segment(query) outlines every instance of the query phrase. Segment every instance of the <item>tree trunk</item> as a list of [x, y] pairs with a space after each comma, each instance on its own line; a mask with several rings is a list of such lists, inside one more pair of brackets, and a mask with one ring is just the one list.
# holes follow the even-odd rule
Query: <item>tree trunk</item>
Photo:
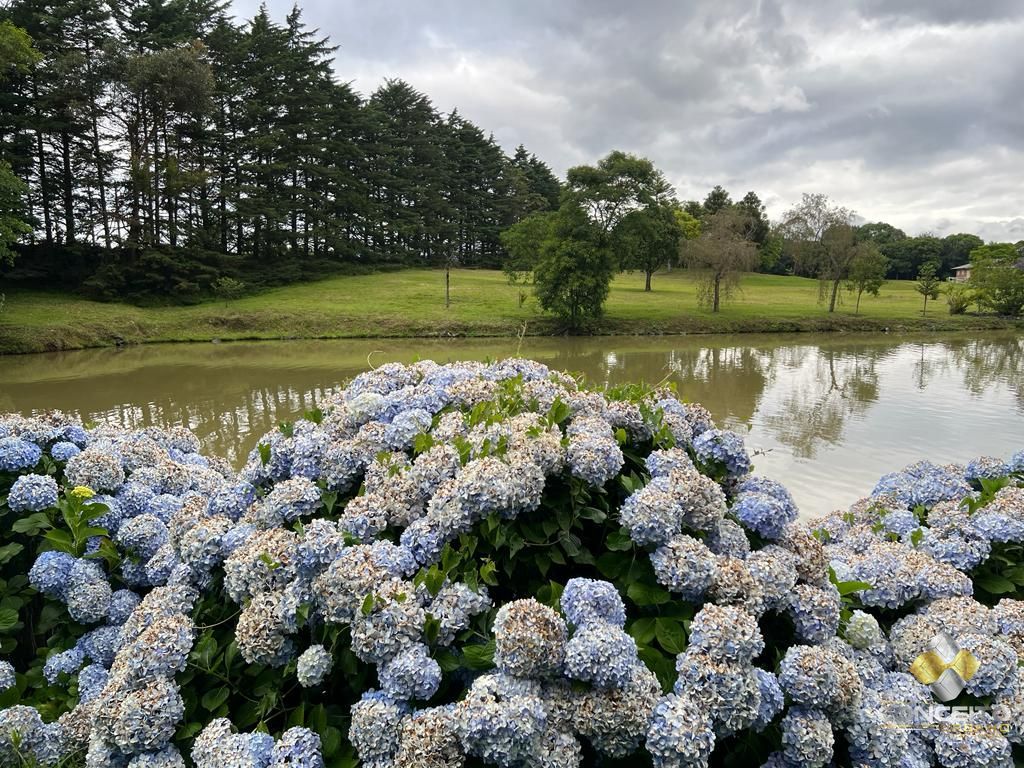
[[446, 309], [450, 307], [450, 264], [446, 264], [445, 277], [445, 305]]
[[926, 317], [927, 307], [928, 296], [926, 293], [924, 296], [924, 301], [922, 315]]
[[645, 271], [645, 292], [649, 292], [652, 290], [651, 285], [652, 275], [652, 271]]
[[65, 241], [67, 245], [73, 245], [76, 240], [74, 206], [73, 183], [71, 171], [71, 142], [69, 133], [66, 129], [61, 131], [61, 150], [63, 177], [62, 182], [65, 225]]
[[855, 310], [855, 315], [859, 315], [859, 305], [863, 289], [858, 289]]
[[43, 209], [44, 219], [45, 238], [47, 244], [52, 244], [53, 240], [53, 230], [50, 206], [49, 187], [46, 170], [44, 144], [42, 131], [37, 127], [36, 134], [36, 140], [38, 159], [38, 169], [40, 184], [41, 200]]
[[[93, 158], [96, 167], [97, 181], [97, 187], [99, 195], [99, 211], [103, 234], [105, 248], [109, 250], [112, 244], [111, 237], [109, 215], [106, 199], [106, 174], [99, 137], [97, 106], [98, 95], [91, 93], [90, 98], [89, 109], [91, 128], [91, 139]], [[87, 39], [85, 52], [86, 52], [87, 71], [90, 83], [94, 83], [92, 64], [92, 47]]]
[[835, 309], [840, 281], [835, 279], [833, 282], [829, 306], [829, 312], [831, 313], [835, 311]]
[[712, 311], [716, 313], [719, 311], [720, 301], [720, 287], [721, 277], [716, 275], [714, 279], [713, 304]]

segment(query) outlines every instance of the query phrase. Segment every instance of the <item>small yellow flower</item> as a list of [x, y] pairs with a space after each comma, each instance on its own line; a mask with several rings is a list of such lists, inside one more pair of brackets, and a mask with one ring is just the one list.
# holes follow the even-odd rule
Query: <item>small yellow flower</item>
[[90, 488], [86, 486], [76, 486], [70, 493], [70, 495], [82, 500], [88, 499], [95, 496], [95, 492]]

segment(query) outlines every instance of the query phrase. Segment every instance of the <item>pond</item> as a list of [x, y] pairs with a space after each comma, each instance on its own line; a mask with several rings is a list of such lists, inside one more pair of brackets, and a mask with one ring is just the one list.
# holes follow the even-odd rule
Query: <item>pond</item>
[[806, 517], [845, 507], [870, 491], [878, 476], [924, 457], [938, 463], [963, 462], [982, 454], [1004, 457], [1024, 447], [1024, 338], [1006, 334], [930, 337], [811, 335], [793, 336], [699, 336], [499, 339], [298, 341], [144, 346], [13, 357], [0, 359], [0, 410], [27, 413], [56, 408], [75, 413], [86, 421], [130, 427], [185, 424], [200, 434], [206, 451], [223, 455], [239, 466], [261, 435], [281, 421], [294, 419], [358, 372], [388, 361], [483, 359], [519, 355], [543, 361], [552, 367], [582, 373], [595, 384], [640, 380], [675, 382], [682, 397], [705, 404], [720, 424], [744, 434], [758, 471], [786, 483]]

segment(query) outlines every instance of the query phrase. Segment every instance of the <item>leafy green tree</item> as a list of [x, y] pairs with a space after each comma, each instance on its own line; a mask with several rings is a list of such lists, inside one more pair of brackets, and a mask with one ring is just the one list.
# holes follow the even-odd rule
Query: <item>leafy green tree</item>
[[857, 240], [870, 241], [880, 248], [887, 245], [906, 239], [907, 235], [904, 231], [884, 222], [875, 222], [873, 223], [866, 223], [857, 227]]
[[514, 284], [529, 279], [541, 257], [542, 249], [546, 240], [552, 236], [552, 229], [558, 212], [540, 212], [522, 219], [501, 233], [501, 242], [507, 253], [503, 269], [510, 283]]
[[26, 30], [15, 25], [9, 20], [2, 20], [0, 24], [0, 80], [6, 79], [12, 72], [25, 73], [39, 60], [40, 56], [33, 46], [33, 42]]
[[721, 185], [716, 185], [707, 195], [702, 205], [702, 213], [704, 219], [709, 219], [724, 209], [733, 205], [733, 202], [728, 192]]
[[0, 160], [0, 265], [14, 262], [15, 255], [11, 247], [20, 238], [30, 232], [31, 228], [23, 218], [24, 198], [27, 192], [27, 185], [13, 173], [9, 164], [5, 161]]
[[938, 264], [934, 262], [927, 262], [920, 267], [915, 286], [915, 290], [923, 296], [923, 309], [922, 314], [926, 316], [927, 306], [928, 299], [937, 299], [940, 293], [941, 279], [937, 276]]
[[509, 167], [518, 171], [524, 180], [524, 187], [520, 193], [524, 199], [522, 206], [528, 212], [543, 210], [556, 210], [560, 204], [561, 184], [548, 166], [534, 154], [528, 152], [524, 146], [520, 143], [509, 163]]
[[851, 210], [833, 204], [826, 195], [819, 193], [811, 194], [805, 193], [799, 203], [785, 213], [777, 231], [784, 240], [784, 248], [791, 252], [796, 268], [807, 274], [817, 275], [821, 284], [821, 298], [828, 297], [828, 311], [834, 313], [840, 285], [848, 276], [856, 245], [854, 228], [849, 224], [853, 214]]
[[579, 204], [569, 200], [564, 203], [555, 216], [550, 234], [543, 242], [539, 260], [534, 269], [536, 295], [542, 308], [557, 315], [573, 330], [579, 330], [588, 322], [601, 315], [614, 272], [614, 258], [600, 224], [595, 222]]
[[759, 248], [763, 247], [769, 239], [771, 228], [764, 204], [755, 192], [749, 191], [740, 201], [735, 204], [738, 209], [747, 216], [747, 222], [745, 234], [748, 239], [757, 244]]
[[570, 200], [583, 209], [597, 226], [600, 238], [606, 239], [625, 215], [634, 209], [669, 199], [673, 190], [662, 174], [649, 159], [619, 151], [613, 151], [594, 166], [578, 166], [568, 169], [566, 190]]
[[976, 290], [978, 303], [984, 308], [1001, 315], [1018, 316], [1024, 308], [1024, 257], [1015, 245], [1007, 243], [993, 243], [976, 248], [971, 253], [971, 269], [970, 285]]
[[915, 237], [909, 237], [882, 247], [883, 251], [891, 261], [890, 276], [896, 279], [915, 279], [923, 264], [934, 262], [937, 266], [938, 274], [942, 274], [938, 267], [941, 263], [943, 245], [942, 240], [931, 235], [923, 235]]
[[701, 232], [701, 223], [700, 219], [692, 215], [685, 207], [675, 209], [674, 214], [683, 239], [687, 240], [691, 240], [700, 236]]
[[855, 247], [855, 252], [851, 260], [847, 285], [848, 289], [856, 294], [855, 314], [859, 314], [859, 306], [862, 294], [866, 292], [871, 295], [878, 296], [881, 287], [885, 282], [885, 278], [888, 267], [888, 260], [872, 241], [861, 241]]
[[678, 210], [665, 201], [631, 211], [620, 222], [614, 231], [613, 241], [618, 254], [620, 267], [627, 270], [639, 270], [645, 274], [645, 291], [650, 293], [653, 274], [659, 269], [672, 265], [678, 254], [680, 239], [684, 236], [677, 217]]
[[741, 274], [754, 269], [760, 263], [756, 245], [744, 235], [749, 217], [732, 207], [726, 207], [705, 220], [701, 236], [694, 240], [684, 241], [682, 245], [683, 257], [688, 267], [696, 272], [698, 279], [697, 287], [699, 303], [718, 313], [722, 301], [731, 297], [738, 288]]
[[[7, 160], [0, 159], [0, 265], [14, 262], [14, 253], [11, 247], [20, 237], [31, 232], [31, 227], [25, 220], [24, 200], [29, 188], [14, 172]], [[13, 73], [26, 71], [40, 58], [32, 45], [32, 40], [24, 30], [4, 20], [0, 25], [0, 83], [4, 82]]]

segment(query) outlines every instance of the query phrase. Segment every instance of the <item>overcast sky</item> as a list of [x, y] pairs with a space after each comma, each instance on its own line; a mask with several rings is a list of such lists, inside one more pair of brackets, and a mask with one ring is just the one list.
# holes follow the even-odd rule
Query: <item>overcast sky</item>
[[[455, 108], [495, 136], [508, 152], [522, 142], [561, 175], [573, 164], [590, 163], [614, 148], [649, 156], [665, 172], [682, 199], [702, 198], [713, 184], [722, 184], [737, 198], [753, 188], [776, 217], [804, 192], [823, 192], [868, 220], [885, 220], [912, 233], [970, 231], [987, 239], [1024, 240], [1024, 3], [1019, 0], [762, 0], [516, 0], [510, 3], [493, 0], [301, 0], [305, 20], [338, 44], [335, 72], [366, 96], [388, 77], [400, 77], [428, 95], [443, 113]], [[237, 17], [251, 18], [259, 0], [233, 0]], [[293, 0], [266, 0], [273, 17], [281, 22]]]

